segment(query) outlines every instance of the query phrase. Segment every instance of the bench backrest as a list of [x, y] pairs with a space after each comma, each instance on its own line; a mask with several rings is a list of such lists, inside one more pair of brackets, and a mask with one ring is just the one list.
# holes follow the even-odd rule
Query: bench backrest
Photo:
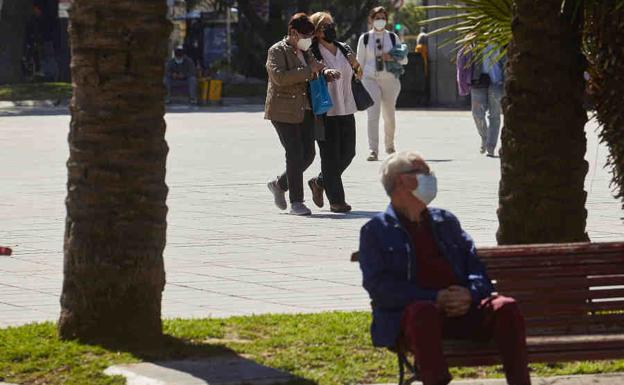
[[624, 243], [578, 243], [572, 244], [531, 245], [505, 246], [478, 249], [478, 254], [487, 267], [488, 273], [499, 293], [516, 298], [522, 310], [527, 324], [528, 335], [544, 335], [614, 333], [624, 332]]
[[[491, 247], [478, 249], [478, 255], [487, 267], [488, 273], [499, 293], [515, 298], [521, 308], [526, 321], [528, 335], [540, 336], [549, 335], [576, 334], [624, 333], [624, 241], [603, 243], [541, 244]], [[351, 256], [352, 261], [358, 261], [358, 252]]]

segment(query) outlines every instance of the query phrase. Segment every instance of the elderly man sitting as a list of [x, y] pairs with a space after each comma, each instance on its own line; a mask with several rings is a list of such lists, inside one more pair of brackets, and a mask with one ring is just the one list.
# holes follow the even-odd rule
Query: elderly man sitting
[[487, 340], [493, 338], [499, 347], [508, 384], [513, 385], [530, 385], [523, 317], [513, 299], [492, 294], [494, 289], [477, 255], [473, 241], [462, 229], [456, 217], [448, 211], [428, 206], [437, 194], [437, 182], [427, 163], [416, 152], [401, 152], [389, 156], [382, 165], [382, 183], [391, 201], [386, 211], [378, 214], [362, 227], [360, 238], [360, 264], [363, 274], [363, 285], [372, 299], [373, 317], [371, 328], [372, 339], [375, 346], [390, 347], [403, 346], [414, 354], [424, 385], [447, 385], [452, 379], [442, 351], [441, 342], [443, 338]]

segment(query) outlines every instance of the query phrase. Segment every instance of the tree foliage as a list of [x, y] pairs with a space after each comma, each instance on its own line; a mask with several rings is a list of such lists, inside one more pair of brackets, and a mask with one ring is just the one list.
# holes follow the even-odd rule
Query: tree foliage
[[[596, 116], [601, 126], [600, 136], [603, 142], [608, 145], [610, 153], [607, 164], [611, 169], [613, 175], [612, 180], [616, 196], [624, 202], [624, 111], [621, 100], [624, 96], [623, 78], [624, 66], [624, 0], [561, 0], [561, 11], [563, 16], [583, 30], [584, 38], [582, 53], [588, 61], [588, 71], [591, 75], [590, 88], [596, 108]], [[446, 42], [456, 44], [458, 49], [472, 49], [474, 59], [478, 61], [483, 59], [486, 46], [491, 44], [500, 50], [502, 56], [513, 36], [511, 31], [514, 0], [457, 0], [445, 6], [428, 6], [421, 9], [448, 11], [447, 15], [424, 20], [423, 24], [439, 22], [449, 22], [446, 26], [440, 28], [430, 33], [455, 32], [455, 37]]]
[[[449, 12], [442, 16], [427, 19], [422, 22], [424, 25], [443, 22], [443, 26], [430, 32], [431, 35], [447, 32], [454, 32], [456, 37], [451, 38], [443, 44], [455, 43], [458, 49], [462, 49], [473, 53], [472, 57], [476, 60], [481, 60], [487, 52], [499, 52], [501, 56], [506, 54], [507, 47], [512, 38], [511, 24], [513, 15], [513, 0], [464, 0], [456, 1], [452, 4], [440, 6], [424, 6], [420, 8], [426, 11], [444, 11]], [[488, 46], [493, 46], [495, 50], [487, 50]]]

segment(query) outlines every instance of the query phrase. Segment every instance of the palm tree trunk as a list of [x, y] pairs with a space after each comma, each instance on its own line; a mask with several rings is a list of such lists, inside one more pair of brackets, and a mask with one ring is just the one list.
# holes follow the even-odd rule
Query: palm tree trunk
[[595, 2], [590, 11], [591, 18], [587, 24], [592, 46], [591, 58], [592, 62], [591, 70], [593, 97], [595, 105], [597, 118], [603, 128], [600, 134], [601, 140], [608, 145], [609, 149], [608, 165], [612, 167], [613, 181], [617, 196], [624, 201], [624, 105], [622, 101], [624, 96], [624, 3], [616, 7], [617, 1], [602, 1]]
[[569, 9], [561, 10], [561, 0], [516, 0], [512, 25], [513, 35], [506, 72], [506, 97], [503, 101], [504, 119], [501, 154], [501, 178], [499, 194], [499, 226], [497, 237], [499, 244], [516, 244], [587, 241], [584, 181], [589, 167], [584, 158], [586, 150], [586, 139], [584, 131], [587, 115], [583, 107], [584, 72], [585, 62], [581, 52], [581, 19], [572, 17], [574, 10]]
[[146, 0], [74, 0], [70, 16], [71, 63], [74, 92], [70, 108], [72, 117], [69, 138], [67, 213], [64, 248], [64, 280], [61, 301], [62, 308], [58, 327], [61, 338], [95, 342], [119, 343], [154, 342], [162, 335], [161, 312], [161, 295], [165, 282], [163, 255], [166, 237], [167, 189], [165, 182], [165, 166], [168, 149], [165, 138], [163, 74], [170, 24], [166, 19], [166, 2]]

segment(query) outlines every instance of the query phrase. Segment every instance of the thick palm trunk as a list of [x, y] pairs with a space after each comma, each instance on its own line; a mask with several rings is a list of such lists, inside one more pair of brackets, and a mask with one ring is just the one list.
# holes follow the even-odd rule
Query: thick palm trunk
[[514, 244], [586, 241], [588, 237], [585, 231], [586, 219], [584, 181], [589, 166], [584, 159], [586, 144], [584, 129], [587, 119], [583, 106], [583, 73], [585, 65], [581, 50], [580, 20], [572, 21], [573, 8], [561, 11], [561, 0], [516, 0], [513, 23], [513, 39], [510, 47], [506, 86], [507, 97], [503, 100], [504, 115], [504, 128], [502, 133], [501, 174], [498, 215], [500, 224], [497, 236], [499, 244]]
[[0, 3], [0, 84], [11, 83], [16, 83], [20, 81], [22, 77], [21, 61], [23, 52], [26, 25], [32, 11], [32, 0], [2, 0]]
[[163, 259], [166, 231], [166, 202], [165, 165], [168, 149], [165, 139], [163, 69], [170, 26], [166, 18], [166, 2], [149, 0], [74, 0], [70, 17], [70, 41], [72, 49], [72, 76], [74, 83], [74, 93], [70, 108], [72, 115], [69, 142], [67, 214], [64, 251], [64, 276], [59, 331], [61, 338], [75, 338], [89, 342], [127, 343], [156, 341], [161, 334], [161, 295], [165, 282]]
[[595, 104], [597, 117], [602, 126], [600, 137], [609, 147], [609, 155], [608, 162], [613, 172], [613, 181], [617, 196], [624, 201], [624, 74], [624, 6], [617, 7], [614, 1], [599, 1], [590, 10], [590, 19], [588, 23], [588, 31], [591, 38], [592, 48], [592, 66], [593, 100]]

